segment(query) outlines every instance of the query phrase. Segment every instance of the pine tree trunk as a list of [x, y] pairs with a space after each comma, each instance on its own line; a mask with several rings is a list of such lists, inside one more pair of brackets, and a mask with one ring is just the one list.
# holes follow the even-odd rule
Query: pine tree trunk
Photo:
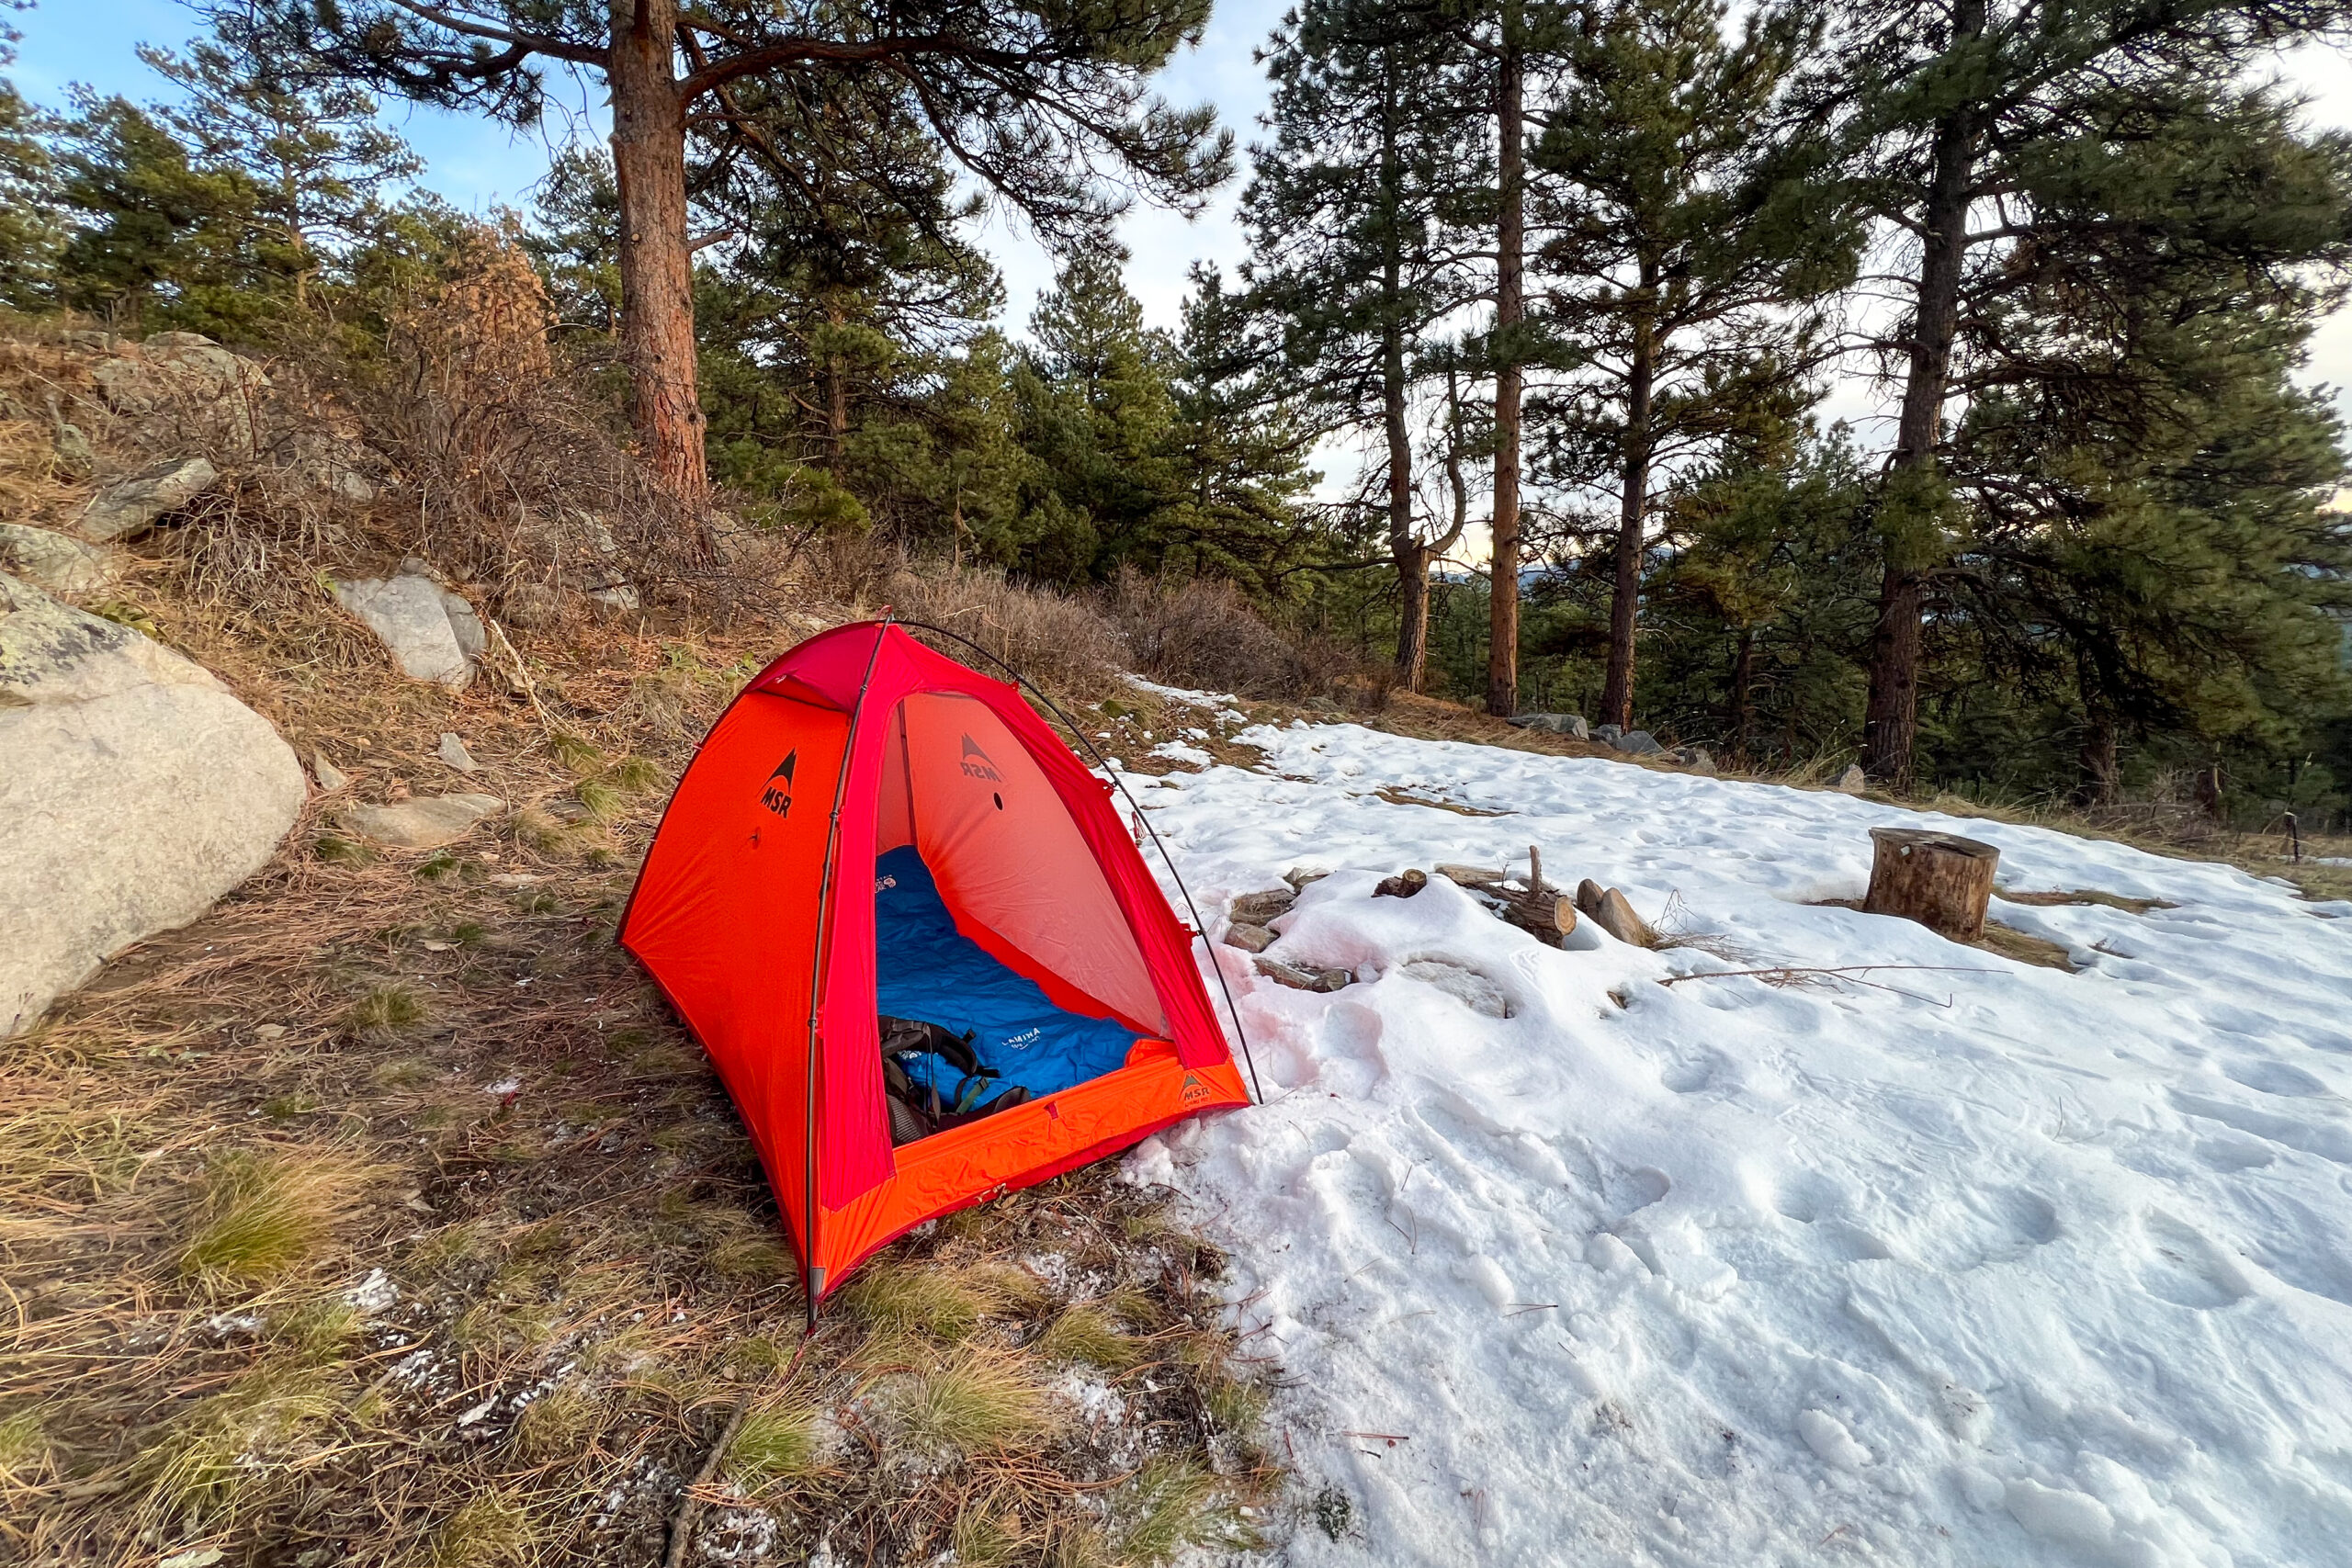
[[2112, 807], [2120, 795], [2118, 734], [2112, 720], [2096, 713], [2088, 719], [2078, 758], [2082, 775], [2077, 793], [2080, 804], [2092, 808]]
[[1739, 630], [1730, 681], [1730, 718], [1734, 739], [1732, 761], [1736, 767], [1746, 768], [1751, 761], [1756, 715], [1753, 694], [1755, 632], [1751, 626]]
[[[1906, 379], [1889, 477], [1932, 474], [1941, 431], [1941, 415], [1957, 326], [1976, 129], [1973, 107], [1963, 104], [1945, 116], [1936, 126], [1934, 169], [1924, 213], [1923, 256], [1914, 310]], [[1879, 611], [1871, 644], [1861, 764], [1870, 777], [1901, 793], [1914, 784], [1926, 568], [1928, 553], [1917, 536], [1927, 525], [1917, 519], [1896, 518], [1887, 531]], [[1985, 0], [1959, 0], [1953, 10], [1953, 49], [1983, 34]], [[1922, 504], [1925, 486], [1897, 492], [1902, 504]]]
[[1398, 579], [1399, 606], [1396, 660], [1399, 682], [1409, 692], [1419, 693], [1425, 685], [1427, 666], [1430, 552], [1416, 536], [1412, 510], [1412, 449], [1407, 412], [1408, 393], [1402, 300], [1401, 165], [1396, 143], [1400, 108], [1391, 85], [1385, 81], [1379, 174], [1383, 198], [1383, 265], [1381, 288], [1383, 423], [1387, 462], [1388, 543]]
[[707, 497], [703, 415], [698, 404], [684, 155], [684, 100], [674, 73], [677, 0], [613, 0], [609, 83], [613, 107], [612, 143], [620, 205], [619, 266], [622, 295], [621, 344], [632, 383], [631, 417], [641, 457], [668, 489], [688, 505], [699, 506]]
[[1518, 362], [1518, 332], [1523, 314], [1523, 61], [1520, 34], [1520, 8], [1514, 0], [1506, 0], [1502, 20], [1498, 121], [1499, 163], [1496, 343], [1497, 348], [1489, 659], [1487, 703], [1488, 713], [1507, 718], [1517, 710], [1519, 617], [1521, 422], [1521, 371]]
[[828, 322], [836, 329], [834, 344], [826, 355], [824, 373], [826, 402], [828, 471], [836, 481], [842, 479], [845, 465], [846, 431], [848, 421], [846, 364], [838, 347], [839, 329], [844, 325], [844, 314], [836, 298], [827, 302]]
[[[1615, 548], [1609, 656], [1600, 720], [1629, 730], [1634, 725], [1634, 684], [1649, 463], [1651, 459], [1650, 420], [1655, 368], [1655, 345], [1646, 311], [1634, 315], [1628, 367], [1625, 442], [1622, 472], [1621, 525]], [[1655, 285], [1654, 269], [1644, 264], [1645, 292]]]

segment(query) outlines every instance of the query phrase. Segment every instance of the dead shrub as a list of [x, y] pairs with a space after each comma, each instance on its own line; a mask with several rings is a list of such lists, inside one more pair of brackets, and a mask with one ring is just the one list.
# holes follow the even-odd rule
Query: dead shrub
[[1171, 684], [1264, 699], [1295, 701], [1324, 694], [1344, 681], [1360, 705], [1379, 705], [1392, 682], [1358, 656], [1318, 639], [1289, 637], [1271, 625], [1230, 580], [1152, 578], [1128, 569], [1104, 594], [1104, 602], [1128, 643], [1137, 672]]
[[[1091, 604], [1045, 588], [1021, 585], [994, 571], [966, 567], [920, 571], [904, 568], [890, 580], [887, 591], [893, 609], [903, 619], [926, 622], [971, 639], [1042, 685], [1082, 691], [1098, 688], [1128, 665], [1129, 653], [1119, 629]], [[960, 660], [972, 659], [971, 651], [947, 639], [937, 639], [941, 650]]]

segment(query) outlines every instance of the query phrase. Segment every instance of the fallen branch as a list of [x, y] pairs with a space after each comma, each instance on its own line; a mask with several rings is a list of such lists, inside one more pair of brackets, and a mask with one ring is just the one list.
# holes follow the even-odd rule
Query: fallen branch
[[1949, 999], [1943, 1002], [1858, 976], [1883, 971], [1996, 974], [2003, 972], [1981, 967], [1905, 964], [1873, 964], [1838, 967], [1789, 966], [1756, 969], [1690, 972], [1661, 978], [1657, 983], [1665, 987], [1698, 978], [1757, 977], [1770, 985], [1788, 985], [1814, 976], [1841, 979], [1940, 1006], [1951, 1006]]
[[748, 1414], [752, 1393], [748, 1389], [737, 1402], [728, 1420], [695, 1476], [684, 1489], [678, 1516], [673, 1527], [669, 1548], [664, 1560], [664, 1568], [682, 1568], [698, 1519], [707, 1503], [701, 1490], [712, 1481]]

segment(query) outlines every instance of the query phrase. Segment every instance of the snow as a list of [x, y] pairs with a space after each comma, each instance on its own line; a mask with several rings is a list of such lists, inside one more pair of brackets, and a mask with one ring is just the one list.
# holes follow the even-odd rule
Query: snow
[[[1302, 865], [1329, 868], [1279, 920], [1271, 957], [1358, 976], [1329, 996], [1278, 987], [1219, 946], [1270, 1102], [1150, 1139], [1129, 1160], [1133, 1179], [1173, 1184], [1233, 1262], [1225, 1288], [1248, 1341], [1283, 1369], [1275, 1412], [1302, 1498], [1336, 1487], [1352, 1505], [1340, 1540], [1306, 1521], [1283, 1548], [1290, 1563], [1760, 1563], [2315, 1565], [2352, 1562], [2352, 915], [2241, 872], [2028, 827], [1908, 813], [1845, 795], [1384, 735], [1345, 724], [1243, 731], [1265, 764], [1170, 776], [1139, 795], [1206, 914]], [[2176, 908], [1994, 905], [1996, 919], [2064, 946], [2082, 973], [2027, 966], [1894, 919], [1815, 903], [1864, 890], [1871, 825], [1940, 826], [1997, 845], [2005, 888], [2106, 891]], [[1713, 948], [1632, 949], [1584, 924], [1562, 952], [1539, 945], [1442, 878], [1410, 899], [1371, 897], [1382, 875], [1445, 861], [1522, 867], [1532, 842], [1555, 883], [1590, 876]], [[1775, 986], [1753, 976], [1657, 982], [1703, 970], [1905, 965]], [[1377, 797], [1383, 788], [1510, 815], [1477, 818]]]

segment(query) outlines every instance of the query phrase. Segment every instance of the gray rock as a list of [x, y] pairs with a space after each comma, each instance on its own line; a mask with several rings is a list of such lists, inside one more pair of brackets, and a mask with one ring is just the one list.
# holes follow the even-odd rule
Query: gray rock
[[1614, 746], [1624, 732], [1622, 728], [1612, 724], [1603, 724], [1590, 728], [1589, 738], [1602, 743]]
[[1455, 998], [1476, 1014], [1498, 1019], [1511, 1017], [1507, 997], [1492, 979], [1476, 971], [1442, 960], [1420, 959], [1406, 963], [1396, 971], [1400, 976], [1430, 986]]
[[1261, 955], [1253, 960], [1257, 973], [1283, 986], [1310, 992], [1326, 993], [1335, 992], [1352, 983], [1353, 976], [1345, 969], [1308, 970]]
[[203, 457], [167, 459], [105, 487], [92, 499], [73, 526], [74, 533], [86, 541], [104, 543], [136, 536], [153, 525], [158, 518], [180, 509], [218, 483], [220, 475], [210, 461]]
[[322, 752], [314, 752], [312, 760], [312, 772], [319, 789], [323, 793], [334, 793], [348, 787], [352, 781], [349, 775], [332, 763]]
[[462, 773], [471, 773], [479, 771], [480, 765], [465, 746], [460, 737], [454, 732], [441, 732], [436, 751], [437, 758], [448, 767]]
[[1298, 894], [1295, 888], [1285, 887], [1241, 895], [1232, 899], [1228, 917], [1237, 923], [1262, 925], [1288, 911], [1293, 906]]
[[1636, 729], [1623, 732], [1610, 741], [1613, 748], [1622, 753], [1633, 755], [1654, 755], [1664, 751], [1666, 748], [1646, 731]]
[[1686, 746], [1674, 749], [1668, 755], [1673, 761], [1693, 772], [1713, 776], [1717, 771], [1715, 761], [1710, 750], [1702, 746]]
[[105, 401], [116, 412], [145, 423], [148, 435], [199, 436], [241, 458], [258, 450], [263, 412], [261, 402], [271, 383], [259, 366], [196, 333], [168, 333], [154, 335], [95, 366], [92, 373]]
[[1262, 953], [1277, 940], [1276, 935], [1264, 926], [1246, 923], [1234, 923], [1229, 926], [1224, 941], [1227, 944], [1254, 954]]
[[238, 701], [211, 673], [140, 633], [62, 604], [13, 577], [0, 576], [0, 1036], [29, 1027], [55, 997], [85, 982], [105, 960], [129, 944], [197, 919], [267, 860], [298, 815], [306, 792], [299, 761], [270, 724]]
[[485, 630], [476, 611], [464, 596], [446, 588], [440, 588], [439, 596], [460, 649], [469, 660], [478, 662], [483, 655], [487, 645]]
[[466, 603], [421, 574], [408, 572], [388, 579], [365, 579], [334, 584], [336, 601], [367, 626], [386, 645], [401, 672], [410, 678], [435, 682], [453, 689], [463, 687], [470, 678], [472, 664], [467, 647], [481, 648], [483, 633], [469, 606], [464, 608], [462, 624], [449, 602]]
[[1849, 763], [1835, 786], [1838, 791], [1851, 795], [1859, 795], [1867, 787], [1867, 779], [1863, 771], [1858, 763]]
[[586, 598], [606, 615], [616, 616], [637, 614], [640, 607], [640, 600], [637, 591], [632, 585], [622, 583], [594, 590], [586, 594]]
[[1591, 739], [1591, 731], [1584, 716], [1577, 714], [1546, 713], [1529, 713], [1513, 716], [1508, 722], [1515, 726], [1544, 732], [1566, 735], [1580, 741]]
[[46, 592], [73, 594], [92, 593], [110, 586], [120, 577], [120, 565], [110, 552], [62, 533], [14, 524], [0, 524], [0, 569]]
[[455, 794], [442, 796], [421, 797], [379, 806], [356, 805], [345, 807], [336, 814], [336, 820], [350, 831], [389, 847], [422, 851], [440, 848], [462, 837], [479, 822], [503, 809], [503, 802], [493, 796], [477, 794]]

